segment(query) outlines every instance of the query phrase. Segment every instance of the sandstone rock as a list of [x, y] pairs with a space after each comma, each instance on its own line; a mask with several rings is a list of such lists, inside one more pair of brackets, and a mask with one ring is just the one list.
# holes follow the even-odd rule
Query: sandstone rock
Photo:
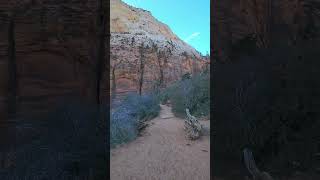
[[[17, 113], [23, 115], [48, 111], [53, 108], [59, 103], [66, 98], [73, 97], [88, 102], [94, 102], [95, 91], [94, 87], [95, 69], [94, 49], [95, 45], [95, 34], [97, 31], [95, 28], [96, 12], [97, 6], [96, 1], [90, 0], [57, 1], [47, 0], [26, 1], [5, 1], [0, 3], [0, 110], [0, 116], [4, 116], [7, 108], [9, 72], [8, 65], [8, 30], [9, 15], [15, 14], [14, 21], [15, 26], [14, 30], [16, 54], [17, 82]], [[31, 7], [29, 3], [33, 3]]]
[[[150, 12], [145, 10], [130, 6], [119, 0], [111, 0], [111, 17], [110, 24], [111, 38], [110, 42], [111, 50], [111, 64], [115, 66], [119, 61], [123, 62], [115, 69], [116, 84], [116, 89], [117, 93], [125, 91], [138, 91], [139, 73], [139, 61], [141, 56], [139, 52], [139, 47], [143, 44], [149, 48], [146, 48], [144, 53], [145, 57], [144, 77], [143, 90], [145, 91], [150, 90], [153, 86], [161, 77], [160, 69], [162, 69], [164, 75], [163, 80], [165, 85], [171, 82], [181, 78], [182, 75], [188, 72], [198, 72], [208, 61], [202, 56], [192, 47], [183, 41], [172, 32], [168, 26], [154, 18]], [[155, 50], [165, 52], [165, 58], [158, 58]], [[157, 49], [152, 51], [153, 44], [157, 46]], [[162, 65], [159, 65], [158, 59], [160, 59]]]

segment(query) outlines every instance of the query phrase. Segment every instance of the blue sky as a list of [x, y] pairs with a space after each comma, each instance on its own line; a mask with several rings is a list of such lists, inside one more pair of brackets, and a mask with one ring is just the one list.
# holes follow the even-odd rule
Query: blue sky
[[155, 18], [168, 25], [174, 33], [178, 36], [183, 40], [192, 46], [204, 55], [210, 52], [210, 0], [122, 0], [130, 5], [150, 11]]

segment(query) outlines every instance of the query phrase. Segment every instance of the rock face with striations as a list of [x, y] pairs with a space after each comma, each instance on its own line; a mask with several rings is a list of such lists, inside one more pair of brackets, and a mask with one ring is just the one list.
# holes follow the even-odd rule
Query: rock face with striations
[[95, 23], [96, 19], [97, 3], [93, 0], [75, 0], [71, 1], [51, 0], [26, 0], [22, 1], [4, 1], [0, 3], [0, 112], [1, 120], [9, 111], [15, 111], [21, 115], [29, 114], [33, 112], [45, 111], [66, 100], [67, 97], [73, 97], [85, 101], [94, 101], [95, 85], [95, 69], [96, 65], [95, 55], [96, 43], [95, 41], [97, 29]]
[[215, 1], [213, 8], [213, 16], [216, 20], [212, 22], [214, 40], [213, 38], [213, 52], [215, 56], [224, 61], [230, 58], [237, 48], [237, 44], [248, 39], [254, 39], [256, 47], [261, 48], [272, 47], [274, 43], [278, 43], [281, 41], [290, 45], [298, 44], [301, 40], [311, 38], [314, 29], [316, 29], [320, 24], [319, 18], [320, 12], [320, 2], [316, 0], [226, 0], [222, 1]]
[[[182, 75], [188, 72], [193, 73], [197, 72], [207, 63], [207, 59], [202, 56], [192, 47], [180, 39], [172, 32], [168, 26], [155, 19], [150, 12], [142, 9], [130, 6], [120, 0], [111, 0], [111, 15], [110, 24], [111, 38], [110, 42], [111, 52], [111, 85], [114, 89], [111, 93], [121, 94], [130, 91], [138, 92], [141, 85], [141, 91], [147, 91], [159, 83], [164, 86], [173, 81], [180, 79]], [[142, 80], [142, 85], [140, 84]]]

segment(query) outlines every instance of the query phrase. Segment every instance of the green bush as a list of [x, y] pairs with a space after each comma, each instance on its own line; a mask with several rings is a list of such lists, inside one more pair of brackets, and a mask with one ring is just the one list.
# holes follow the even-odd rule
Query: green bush
[[167, 88], [161, 93], [160, 98], [161, 102], [165, 102], [169, 99], [172, 104], [172, 109], [173, 113], [177, 116], [184, 117], [185, 115], [185, 108], [189, 108], [192, 114], [196, 116], [205, 116], [209, 114], [210, 110], [210, 77], [208, 72], [204, 72], [193, 76], [190, 78], [182, 78], [182, 80], [177, 82], [173, 84]]
[[158, 95], [159, 101], [163, 104], [167, 103], [170, 98], [174, 92], [176, 88], [177, 89], [178, 88], [178, 84], [176, 83], [168, 87], [164, 90]]

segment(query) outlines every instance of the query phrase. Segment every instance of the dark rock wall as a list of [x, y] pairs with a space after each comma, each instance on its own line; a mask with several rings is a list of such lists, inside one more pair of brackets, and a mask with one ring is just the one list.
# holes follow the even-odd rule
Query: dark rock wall
[[[0, 3], [0, 93], [0, 118], [7, 116], [8, 108], [12, 99], [9, 91], [12, 81], [16, 81], [16, 110], [17, 114], [22, 115], [33, 113], [44, 112], [55, 107], [58, 103], [67, 98], [72, 97], [89, 102], [94, 102], [95, 94], [95, 78], [97, 37], [96, 18], [97, 5], [96, 1], [90, 0], [55, 1], [51, 0], [41, 0], [33, 1], [12, 1]], [[16, 76], [15, 80], [10, 79], [10, 71], [9, 64], [10, 60], [9, 49], [10, 44], [8, 38], [9, 30], [14, 34], [15, 52], [15, 60]], [[9, 24], [11, 18], [14, 24], [14, 29], [10, 30]]]
[[232, 55], [236, 50], [234, 46], [238, 42], [248, 37], [255, 39], [255, 45], [259, 48], [267, 48], [272, 46], [280, 41], [289, 45], [296, 45], [303, 39], [310, 38], [310, 33], [308, 28], [319, 25], [319, 7], [319, 1], [313, 0], [249, 0], [226, 0], [224, 1], [215, 1], [212, 9], [214, 17], [213, 26], [213, 49], [214, 53], [219, 59], [224, 61], [228, 59], [230, 60]]

